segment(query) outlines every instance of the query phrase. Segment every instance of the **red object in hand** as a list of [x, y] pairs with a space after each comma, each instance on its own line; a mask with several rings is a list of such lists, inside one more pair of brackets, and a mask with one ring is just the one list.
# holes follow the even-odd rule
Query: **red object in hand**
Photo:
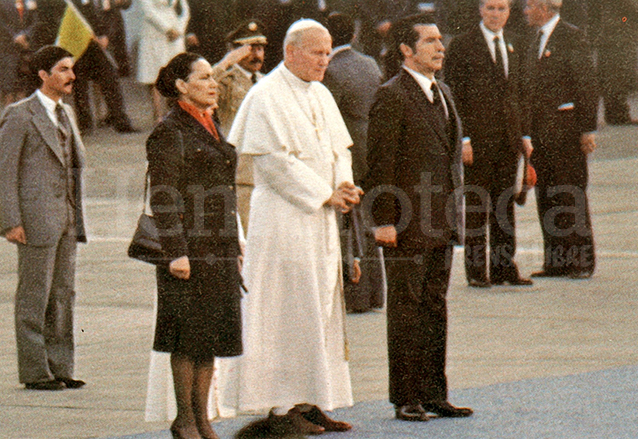
[[525, 185], [529, 187], [532, 187], [536, 185], [537, 181], [537, 177], [535, 169], [529, 163], [527, 166], [525, 178]]

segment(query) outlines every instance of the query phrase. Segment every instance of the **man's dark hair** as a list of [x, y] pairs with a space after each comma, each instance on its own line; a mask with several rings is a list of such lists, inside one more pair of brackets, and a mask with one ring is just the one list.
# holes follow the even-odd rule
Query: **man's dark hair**
[[333, 40], [333, 47], [345, 45], [351, 43], [354, 37], [355, 25], [353, 20], [349, 15], [338, 12], [333, 12], [327, 17], [326, 26]]
[[[71, 53], [60, 47], [51, 45], [47, 45], [36, 51], [31, 61], [30, 66], [31, 71], [37, 76], [38, 76], [39, 71], [43, 70], [50, 74], [51, 74], [51, 69], [61, 60], [68, 57], [74, 57]], [[40, 82], [42, 81], [38, 78]]]
[[399, 45], [404, 44], [415, 50], [415, 45], [419, 38], [419, 33], [415, 30], [415, 26], [420, 25], [436, 25], [435, 17], [431, 14], [416, 14], [402, 18], [393, 23], [390, 30], [390, 36], [393, 49], [399, 50]]
[[424, 14], [416, 14], [404, 17], [392, 23], [389, 34], [391, 45], [390, 49], [387, 54], [385, 60], [385, 68], [386, 80], [398, 73], [401, 65], [404, 60], [404, 56], [400, 49], [402, 43], [416, 51], [416, 43], [420, 37], [414, 26], [421, 25], [436, 25], [435, 16], [429, 13]]

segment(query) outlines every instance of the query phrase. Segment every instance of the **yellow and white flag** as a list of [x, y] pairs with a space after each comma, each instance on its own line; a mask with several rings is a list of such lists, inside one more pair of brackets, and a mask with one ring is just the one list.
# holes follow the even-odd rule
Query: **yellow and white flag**
[[84, 53], [94, 37], [94, 33], [90, 25], [75, 6], [69, 0], [65, 0], [66, 4], [66, 8], [58, 31], [58, 35], [56, 41], [56, 45], [65, 49], [71, 53], [75, 60], [79, 59]]

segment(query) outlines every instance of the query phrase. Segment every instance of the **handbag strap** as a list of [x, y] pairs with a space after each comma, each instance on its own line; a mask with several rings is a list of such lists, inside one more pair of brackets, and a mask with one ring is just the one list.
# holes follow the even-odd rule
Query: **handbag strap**
[[[150, 181], [149, 165], [147, 163], [147, 168], [145, 176], [144, 195], [143, 201], [144, 201], [142, 213], [146, 213], [147, 204], [150, 208], [150, 200], [148, 192], [149, 191]], [[182, 161], [184, 161], [185, 155], [183, 136], [181, 130], [177, 129], [177, 142], [179, 146]]]

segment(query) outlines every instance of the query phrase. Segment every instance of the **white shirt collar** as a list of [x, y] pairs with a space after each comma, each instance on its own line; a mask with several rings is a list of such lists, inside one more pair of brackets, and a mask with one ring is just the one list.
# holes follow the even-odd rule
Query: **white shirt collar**
[[[499, 50], [501, 53], [501, 57], [503, 61], [505, 75], [507, 78], [509, 69], [508, 62], [508, 57], [504, 37], [503, 29], [501, 29], [496, 33], [487, 28], [481, 20], [479, 26], [483, 34], [489, 49], [491, 55], [494, 62], [496, 61], [496, 50]], [[499, 38], [499, 46], [497, 49], [494, 40], [495, 36]]]
[[492, 31], [485, 26], [483, 21], [481, 21], [479, 25], [482, 31], [485, 38], [487, 42], [493, 42], [494, 38], [495, 37], [499, 37], [501, 41], [504, 41], [503, 33], [503, 29], [501, 29], [497, 32], [496, 33]]
[[330, 56], [331, 58], [335, 56], [338, 53], [343, 51], [348, 50], [352, 48], [351, 44], [346, 44], [344, 45], [338, 46], [334, 48], [333, 48], [332, 52]]
[[540, 43], [538, 57], [540, 58], [545, 49], [547, 42], [555, 29], [560, 19], [560, 15], [557, 14], [538, 30], [543, 33], [542, 35]]
[[57, 102], [47, 96], [38, 89], [36, 91], [36, 95], [44, 107], [50, 120], [52, 121], [55, 126], [58, 126], [58, 122], [57, 117], [55, 110], [59, 102]]
[[[427, 99], [432, 103], [434, 99], [433, 96], [433, 92], [431, 88], [433, 83], [436, 83], [436, 80], [433, 80], [422, 74], [418, 72], [403, 65], [403, 68], [415, 79], [426, 95]], [[439, 93], [445, 111], [446, 117], [449, 115], [446, 101], [439, 87], [438, 89]]]

